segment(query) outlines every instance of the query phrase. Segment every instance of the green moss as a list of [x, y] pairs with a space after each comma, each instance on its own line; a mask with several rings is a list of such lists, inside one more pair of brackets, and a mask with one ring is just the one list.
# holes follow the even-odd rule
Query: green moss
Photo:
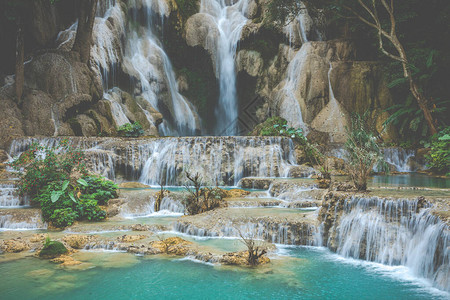
[[64, 254], [68, 252], [67, 248], [60, 242], [47, 240], [45, 243], [44, 248], [40, 251], [39, 255], [40, 257], [49, 258], [54, 258], [60, 255]]

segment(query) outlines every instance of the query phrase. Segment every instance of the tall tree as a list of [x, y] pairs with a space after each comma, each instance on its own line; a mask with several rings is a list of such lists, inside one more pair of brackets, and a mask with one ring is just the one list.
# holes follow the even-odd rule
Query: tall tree
[[82, 62], [87, 63], [89, 59], [90, 55], [90, 50], [92, 42], [92, 34], [98, 0], [80, 0], [78, 4], [79, 5], [78, 14], [78, 24], [76, 36], [74, 44], [72, 50], [77, 52], [80, 54], [80, 58]]
[[[414, 97], [423, 113], [431, 134], [437, 133], [436, 126], [437, 122], [433, 117], [431, 113], [431, 102], [422, 92], [412, 74], [411, 65], [404, 47], [400, 41], [397, 34], [397, 23], [394, 11], [394, 0], [351, 0], [359, 5], [359, 10], [353, 8], [352, 6], [344, 4], [343, 6], [362, 22], [375, 29], [377, 33], [379, 48], [384, 55], [401, 63], [403, 70], [403, 75], [409, 82], [409, 88], [411, 93]], [[387, 25], [383, 26], [384, 23], [380, 16], [386, 15], [388, 20]], [[394, 52], [388, 50], [385, 44], [385, 40], [390, 44], [391, 48]]]

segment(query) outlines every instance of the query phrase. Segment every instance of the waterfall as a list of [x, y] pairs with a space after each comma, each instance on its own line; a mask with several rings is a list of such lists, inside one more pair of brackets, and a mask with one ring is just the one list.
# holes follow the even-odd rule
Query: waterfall
[[121, 62], [123, 49], [122, 48], [121, 38], [125, 35], [125, 15], [122, 9], [119, 1], [107, 0], [109, 1], [99, 1], [98, 4], [96, 21], [94, 26], [93, 35], [94, 42], [91, 48], [91, 57], [95, 62], [102, 75], [103, 87], [107, 91], [111, 83], [113, 87], [117, 82], [116, 74], [118, 66]]
[[[93, 171], [99, 172], [113, 180], [119, 171], [127, 180], [138, 180], [143, 183], [151, 185], [158, 185], [162, 182], [166, 185], [181, 185], [185, 184], [184, 171], [197, 172], [203, 177], [205, 184], [216, 185], [237, 185], [239, 180], [244, 177], [275, 177], [286, 176], [291, 168], [296, 166], [294, 146], [291, 139], [282, 137], [194, 137], [123, 140], [119, 138], [89, 138], [73, 137], [69, 141], [73, 147], [84, 150], [88, 159], [88, 167]], [[10, 147], [10, 155], [14, 157], [28, 149], [33, 142], [38, 142], [42, 145], [49, 147], [55, 147], [62, 138], [24, 138], [14, 140]]]
[[418, 200], [391, 200], [376, 198], [366, 198], [352, 197], [339, 203], [334, 207], [342, 206], [342, 215], [334, 213], [334, 223], [329, 230], [327, 244], [338, 253], [346, 257], [359, 258], [388, 265], [405, 265], [417, 276], [430, 279], [438, 287], [447, 291], [450, 291], [450, 234], [448, 225], [431, 213], [431, 209], [422, 203]]
[[283, 86], [276, 96], [281, 104], [279, 112], [280, 116], [287, 120], [290, 126], [297, 128], [302, 128], [306, 134], [307, 127], [303, 121], [302, 113], [297, 93], [297, 87], [301, 78], [300, 74], [302, 73], [308, 52], [308, 44], [303, 44], [292, 60], [289, 64], [286, 73], [286, 78]]
[[384, 155], [386, 162], [394, 166], [395, 166], [396, 170], [400, 172], [410, 172], [414, 171], [411, 166], [410, 163], [410, 159], [414, 157], [415, 155], [415, 151], [413, 150], [406, 150], [401, 148], [395, 147], [391, 148], [385, 148], [383, 149]]
[[[170, 61], [162, 46], [161, 42], [157, 36], [158, 26], [162, 27], [164, 18], [169, 16], [170, 11], [167, 2], [162, 0], [133, 0], [129, 5], [132, 9], [130, 31], [127, 35], [127, 41], [124, 59], [124, 67], [127, 73], [138, 80], [135, 86], [136, 92], [149, 102], [152, 107], [157, 108], [165, 114], [169, 111], [170, 116], [164, 116], [170, 121], [165, 121], [162, 125], [162, 133], [166, 135], [195, 135], [196, 129], [200, 128], [197, 114], [193, 106], [188, 102], [186, 98], [179, 93], [174, 71]], [[146, 24], [135, 29], [137, 23], [139, 25], [139, 8], [143, 11], [145, 21]], [[166, 110], [161, 110], [162, 106], [166, 106]], [[165, 101], [161, 101], [163, 97], [168, 99]]]
[[314, 242], [314, 236], [315, 226], [310, 224], [300, 222], [296, 223], [285, 222], [281, 223], [268, 219], [262, 219], [260, 220], [254, 220], [246, 222], [240, 222], [238, 221], [234, 223], [230, 222], [224, 223], [219, 222], [212, 227], [207, 229], [198, 227], [196, 225], [186, 222], [179, 221], [174, 224], [173, 227], [175, 231], [194, 236], [201, 237], [217, 237], [240, 238], [241, 232], [244, 236], [259, 240], [264, 240], [268, 242], [289, 245], [312, 245]]
[[227, 5], [228, 1], [222, 0], [201, 0], [200, 13], [207, 14], [213, 18], [216, 24], [218, 31], [218, 36], [215, 44], [217, 54], [215, 63], [216, 75], [219, 81], [220, 94], [218, 106], [216, 112], [217, 122], [215, 132], [218, 135], [237, 135], [238, 131], [238, 126], [237, 122], [238, 114], [238, 104], [236, 92], [236, 77], [235, 62], [236, 50], [241, 34], [242, 29], [248, 20], [246, 16], [249, 2], [248, 0], [231, 1], [231, 5]]
[[0, 208], [7, 208], [18, 207], [23, 206], [28, 204], [28, 199], [23, 199], [23, 202], [20, 198], [18, 194], [17, 188], [15, 185], [11, 184], [0, 184]]
[[131, 203], [137, 201], [134, 199], [123, 207], [121, 209], [120, 216], [127, 218], [139, 218], [143, 217], [166, 216], [179, 216], [184, 214], [185, 209], [181, 202], [175, 199], [169, 195], [170, 196], [164, 196], [161, 202], [160, 207], [160, 211], [155, 212], [154, 208], [156, 197], [152, 196], [148, 199], [142, 203]]

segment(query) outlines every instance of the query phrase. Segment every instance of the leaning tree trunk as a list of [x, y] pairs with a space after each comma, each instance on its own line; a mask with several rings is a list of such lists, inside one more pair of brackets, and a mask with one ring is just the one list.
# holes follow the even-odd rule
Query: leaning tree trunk
[[76, 38], [72, 50], [80, 54], [80, 60], [85, 63], [87, 63], [89, 59], [90, 55], [90, 50], [92, 42], [92, 34], [98, 0], [79, 0], [78, 21], [78, 25], [77, 29]]
[[15, 76], [15, 91], [16, 95], [17, 103], [20, 104], [22, 99], [24, 83], [24, 39], [23, 24], [20, 16], [17, 20], [16, 48]]

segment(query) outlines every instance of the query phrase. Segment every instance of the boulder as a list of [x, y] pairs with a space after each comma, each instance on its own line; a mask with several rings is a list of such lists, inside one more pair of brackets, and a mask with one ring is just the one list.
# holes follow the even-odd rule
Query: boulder
[[60, 242], [58, 241], [49, 241], [51, 242], [47, 243], [39, 253], [39, 257], [50, 259], [55, 258], [59, 256], [68, 252], [67, 248]]
[[100, 99], [103, 93], [101, 79], [98, 74], [90, 69], [87, 64], [81, 63], [74, 53], [58, 53], [46, 52], [46, 53], [36, 56], [30, 62], [25, 65], [25, 86], [34, 89], [40, 90], [50, 95], [55, 101], [59, 101], [71, 94], [85, 94], [90, 95], [95, 102]]
[[[211, 61], [215, 62], [217, 56], [216, 49], [216, 45], [215, 41], [218, 39], [219, 33], [216, 22], [212, 16], [204, 13], [197, 13], [192, 16], [187, 20], [186, 25], [186, 32], [185, 36], [186, 42], [189, 46], [194, 47], [199, 46], [206, 50], [211, 56]], [[214, 68], [215, 67], [215, 63], [213, 63]]]
[[39, 135], [48, 136], [52, 136], [55, 132], [55, 125], [53, 119], [52, 113], [52, 109], [54, 102], [50, 95], [42, 91], [38, 90], [30, 90], [29, 92], [25, 93], [23, 101], [24, 103], [22, 111], [23, 112], [24, 120], [23, 127], [26, 135], [30, 136]]
[[2, 88], [0, 91], [0, 149], [6, 149], [12, 139], [25, 135], [22, 126], [23, 122], [23, 118], [21, 112], [16, 103], [12, 100], [13, 98], [12, 94], [9, 88]]

